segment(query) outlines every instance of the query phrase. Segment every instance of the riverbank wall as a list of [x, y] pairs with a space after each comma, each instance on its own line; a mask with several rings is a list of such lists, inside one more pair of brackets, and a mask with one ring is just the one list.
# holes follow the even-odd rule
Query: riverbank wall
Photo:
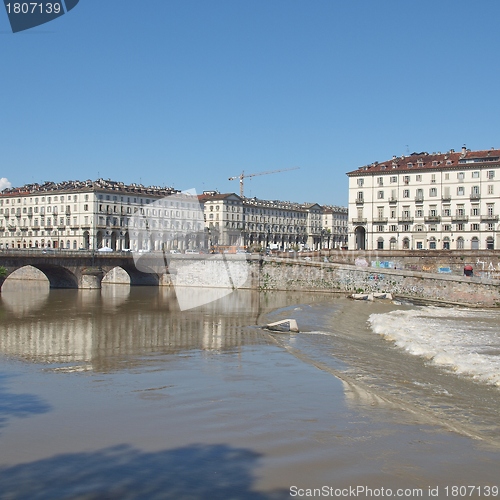
[[258, 275], [258, 283], [253, 282], [250, 286], [265, 290], [293, 290], [333, 292], [347, 294], [385, 292], [401, 298], [415, 299], [446, 304], [457, 304], [478, 307], [500, 307], [500, 281], [479, 277], [453, 276], [455, 275], [413, 271], [404, 269], [385, 269], [343, 264], [316, 262], [305, 262], [295, 266], [291, 262], [271, 259], [261, 263]]

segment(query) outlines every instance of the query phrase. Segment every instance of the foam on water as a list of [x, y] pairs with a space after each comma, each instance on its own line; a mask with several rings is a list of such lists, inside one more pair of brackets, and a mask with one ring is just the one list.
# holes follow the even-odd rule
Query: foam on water
[[500, 387], [500, 315], [497, 311], [475, 310], [467, 310], [454, 308], [420, 307], [412, 310], [399, 310], [381, 314], [372, 314], [368, 320], [373, 332], [382, 336], [413, 355], [423, 357], [433, 363], [462, 375], [470, 376], [479, 381]]

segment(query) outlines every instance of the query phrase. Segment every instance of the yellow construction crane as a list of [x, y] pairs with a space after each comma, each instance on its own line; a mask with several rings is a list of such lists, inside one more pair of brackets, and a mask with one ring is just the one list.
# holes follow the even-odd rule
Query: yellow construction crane
[[288, 171], [299, 169], [301, 167], [292, 167], [294, 168], [282, 169], [276, 170], [250, 174], [244, 174], [244, 170], [239, 176], [230, 177], [229, 180], [234, 180], [239, 179], [240, 187], [240, 195], [243, 199], [244, 193], [244, 178], [270, 174]]

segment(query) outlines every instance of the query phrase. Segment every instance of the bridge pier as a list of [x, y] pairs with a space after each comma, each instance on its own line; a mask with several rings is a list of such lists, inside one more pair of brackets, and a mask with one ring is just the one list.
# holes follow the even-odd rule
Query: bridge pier
[[102, 280], [104, 276], [104, 272], [101, 269], [95, 268], [82, 269], [78, 285], [78, 289], [100, 289]]

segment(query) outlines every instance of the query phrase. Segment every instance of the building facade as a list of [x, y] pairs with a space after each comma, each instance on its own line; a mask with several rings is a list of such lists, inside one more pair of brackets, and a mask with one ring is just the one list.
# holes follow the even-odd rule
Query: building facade
[[251, 248], [268, 248], [284, 250], [305, 248], [314, 249], [327, 248], [322, 244], [327, 241], [326, 236], [327, 232], [323, 224], [323, 207], [315, 203], [302, 204], [290, 202], [273, 200], [262, 200], [255, 198], [242, 198], [234, 193], [222, 194], [215, 191], [206, 191], [199, 198], [204, 208], [205, 221], [211, 245], [236, 246]]
[[394, 157], [390, 160], [365, 166], [349, 173], [349, 249], [389, 249], [432, 250], [489, 249], [500, 248], [499, 216], [500, 212], [500, 150], [471, 151], [463, 147], [460, 152], [450, 151], [446, 153], [414, 153], [408, 156]]
[[315, 203], [300, 204], [289, 202], [260, 200], [256, 198], [242, 198], [235, 193], [221, 194], [216, 191], [207, 191], [198, 196], [177, 191], [172, 188], [130, 184], [101, 179], [95, 181], [70, 181], [58, 183], [32, 184], [4, 190], [0, 195], [0, 248], [29, 248], [77, 250], [109, 248], [113, 250], [153, 251], [168, 250], [206, 249], [216, 246], [227, 246], [282, 249], [307, 249], [334, 248], [342, 241], [339, 232], [346, 209], [341, 207], [322, 207]]
[[[0, 248], [14, 248], [93, 249], [108, 247], [116, 250], [142, 248], [143, 241], [138, 241], [141, 232], [136, 230], [134, 239], [133, 219], [135, 214], [149, 213], [149, 206], [177, 192], [172, 188], [148, 187], [134, 184], [130, 185], [103, 179], [95, 181], [69, 181], [58, 183], [31, 184], [18, 188], [7, 189], [0, 193]], [[151, 242], [144, 242], [144, 247], [148, 246]]]
[[348, 212], [347, 207], [335, 206], [323, 206], [323, 227], [322, 248], [334, 249], [345, 248], [348, 244]]

